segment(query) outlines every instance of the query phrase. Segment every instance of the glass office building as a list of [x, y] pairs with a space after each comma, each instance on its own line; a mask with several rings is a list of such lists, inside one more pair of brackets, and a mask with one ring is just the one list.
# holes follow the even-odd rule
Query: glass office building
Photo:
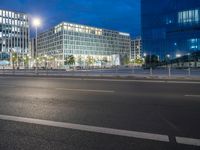
[[[22, 55], [27, 54], [29, 46], [29, 20], [27, 15], [23, 13], [15, 12], [11, 11], [3, 10], [0, 9], [0, 53], [5, 55], [6, 54], [7, 54], [7, 58], [9, 57], [11, 52], [14, 52], [18, 54], [18, 55]], [[6, 59], [4, 58], [0, 57], [2, 58], [0, 59]]]
[[107, 65], [119, 65], [123, 63], [123, 59], [126, 57], [130, 58], [131, 43], [130, 34], [126, 33], [97, 28], [88, 26], [75, 24], [71, 23], [63, 22], [49, 30], [45, 32], [39, 34], [38, 39], [38, 55], [41, 56], [41, 55], [54, 56], [58, 61], [60, 66], [64, 66], [64, 61], [67, 56], [74, 55], [76, 62], [76, 66], [81, 66], [86, 64], [88, 57], [92, 57], [94, 61], [94, 65], [98, 66], [102, 64], [103, 59]]
[[200, 50], [200, 0], [163, 0], [165, 1], [157, 0], [141, 0], [141, 12], [142, 22], [141, 20], [142, 30], [143, 52], [144, 52], [150, 55], [157, 54], [162, 60], [167, 56], [174, 58], [182, 56]]

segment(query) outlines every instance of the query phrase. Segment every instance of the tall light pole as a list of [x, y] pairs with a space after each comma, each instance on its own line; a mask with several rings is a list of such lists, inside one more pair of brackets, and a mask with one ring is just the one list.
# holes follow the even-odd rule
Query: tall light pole
[[143, 55], [145, 66], [146, 69], [146, 61], [147, 53], [144, 53]]
[[168, 76], [171, 77], [171, 67], [169, 63], [170, 61], [170, 56], [171, 58], [170, 54], [165, 55], [167, 56], [167, 60], [168, 72]]
[[181, 55], [182, 54], [176, 54], [176, 58], [178, 59], [178, 67], [180, 67], [180, 63], [181, 59], [180, 61]]
[[188, 53], [187, 56], [188, 54], [188, 76], [191, 76], [191, 72], [190, 61], [190, 55], [192, 54]]
[[38, 32], [37, 34], [38, 28], [40, 25], [41, 27], [41, 22], [40, 18], [34, 18], [33, 21], [33, 25], [35, 28], [36, 32], [35, 36], [36, 35], [35, 39], [36, 37], [35, 42], [36, 56], [36, 72], [38, 75], [38, 58], [37, 60], [38, 56], [37, 45], [38, 41], [37, 40], [37, 36]]

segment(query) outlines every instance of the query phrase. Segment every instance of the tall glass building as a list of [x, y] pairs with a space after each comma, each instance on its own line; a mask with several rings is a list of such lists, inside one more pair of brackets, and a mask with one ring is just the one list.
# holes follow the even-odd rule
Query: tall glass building
[[141, 22], [142, 26], [142, 30], [143, 52], [150, 54], [154, 54], [158, 55], [163, 60], [166, 56], [170, 56], [172, 58], [180, 57], [180, 56], [200, 50], [200, 0], [162, 0], [164, 1], [158, 0], [141, 0], [141, 14], [142, 20]]
[[[19, 54], [19, 55], [23, 55], [27, 53], [28, 52], [29, 42], [29, 20], [27, 15], [23, 13], [15, 12], [11, 11], [3, 10], [0, 9], [0, 53], [3, 54], [7, 54], [8, 58], [11, 52], [15, 52]], [[3, 59], [2, 56], [1, 59]]]
[[71, 23], [63, 22], [49, 30], [45, 32], [39, 34], [38, 39], [38, 55], [42, 55], [55, 56], [62, 67], [64, 65], [64, 61], [67, 56], [73, 55], [76, 60], [76, 66], [81, 66], [86, 63], [88, 57], [92, 57], [94, 61], [94, 65], [100, 65], [103, 59], [107, 64], [114, 65], [119, 65], [123, 63], [123, 59], [126, 57], [130, 58], [131, 43], [130, 34], [126, 33], [97, 28], [88, 26], [75, 24]]

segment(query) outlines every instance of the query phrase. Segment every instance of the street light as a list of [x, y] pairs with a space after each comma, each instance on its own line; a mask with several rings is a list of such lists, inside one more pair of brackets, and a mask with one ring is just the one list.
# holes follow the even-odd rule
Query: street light
[[188, 76], [192, 75], [191, 74], [190, 61], [190, 55], [192, 54], [188, 53], [187, 56], [188, 54]]
[[33, 26], [37, 27], [41, 26], [41, 22], [40, 18], [34, 18], [33, 21]]
[[168, 73], [168, 77], [171, 77], [171, 66], [169, 64], [171, 55], [170, 57], [170, 54], [167, 54], [166, 57], [167, 57], [167, 61]]
[[[36, 53], [36, 60], [37, 58], [38, 57], [37, 46], [37, 33], [38, 27], [42, 26], [41, 25], [41, 21], [40, 18], [34, 18], [33, 21], [33, 26], [35, 27], [36, 33], [35, 45]], [[36, 72], [38, 75], [38, 61], [37, 59], [36, 61]]]
[[143, 58], [145, 65], [145, 69], [146, 67], [146, 59], [147, 53], [143, 53]]
[[169, 64], [171, 55], [170, 57], [170, 54], [167, 54], [166, 57], [166, 62], [168, 66]]
[[167, 54], [167, 58], [169, 59], [170, 58], [170, 54]]
[[179, 58], [177, 59], [178, 63], [178, 67], [182, 66], [180, 65], [181, 59], [179, 59], [181, 56], [182, 55], [177, 53], [176, 56], [176, 58]]
[[181, 56], [181, 54], [176, 54], [176, 58], [180, 58]]

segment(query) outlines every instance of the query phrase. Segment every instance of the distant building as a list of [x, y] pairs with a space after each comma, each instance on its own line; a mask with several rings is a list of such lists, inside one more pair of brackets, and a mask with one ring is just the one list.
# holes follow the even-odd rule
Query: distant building
[[49, 30], [45, 32], [39, 34], [38, 39], [38, 56], [45, 55], [52, 56], [56, 57], [60, 65], [63, 66], [66, 57], [72, 55], [76, 58], [76, 66], [82, 66], [88, 64], [88, 59], [91, 58], [93, 59], [93, 65], [99, 66], [103, 64], [110, 65], [118, 65], [123, 64], [124, 57], [130, 58], [131, 42], [130, 36], [128, 33], [124, 33], [116, 31], [114, 31], [81, 25], [71, 23], [63, 22]]
[[36, 38], [32, 38], [30, 41], [30, 54], [31, 58], [36, 58]]
[[29, 27], [29, 20], [27, 15], [23, 13], [16, 12], [5, 10], [1, 10], [0, 8], [0, 53], [6, 53], [8, 58], [10, 56], [10, 52], [15, 52], [19, 55], [23, 55], [28, 53], [29, 43], [29, 34], [30, 36]]
[[200, 0], [163, 0], [165, 1], [157, 0], [141, 0], [141, 14], [142, 22], [141, 20], [142, 28], [142, 35], [143, 51], [148, 55], [153, 54], [157, 55], [162, 59], [166, 58], [166, 56], [170, 56], [170, 58], [174, 58], [182, 56], [192, 52], [200, 50]]
[[132, 40], [131, 41], [131, 60], [135, 60], [133, 61], [137, 60], [142, 59], [142, 42], [141, 37], [138, 37]]

